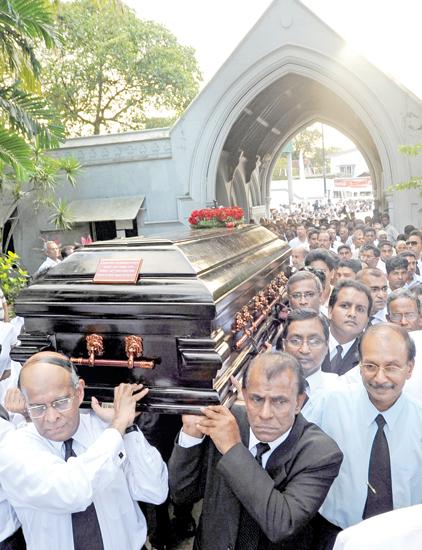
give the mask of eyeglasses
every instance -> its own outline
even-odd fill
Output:
[[[289,296],[295,300],[298,300],[303,298],[307,299],[311,299],[315,297],[317,293],[314,291],[307,291],[303,292],[295,292],[289,295]]]
[[[41,418],[45,415],[47,411],[50,406],[57,411],[61,413],[70,410],[72,405],[72,402],[76,395],[70,396],[72,397],[61,398],[54,401],[49,404],[36,405],[27,407],[28,415],[33,419]]]
[[[375,287],[370,287],[370,292],[376,294],[381,292],[386,293],[388,292],[388,286],[378,287],[373,286]]]
[[[418,313],[414,312],[409,312],[405,313],[398,313],[390,314],[389,317],[391,321],[396,322],[401,322],[403,318],[408,321],[412,321],[416,320],[419,316]]]
[[[400,366],[396,365],[391,365],[381,366],[373,364],[367,363],[361,363],[360,366],[363,369],[369,374],[378,374],[379,370],[382,369],[386,375],[397,375],[403,372],[405,367]]]
[[[294,347],[299,348],[303,346],[305,342],[306,342],[309,348],[316,348],[320,347],[325,344],[326,344],[325,340],[322,339],[318,337],[311,337],[307,339],[305,339],[301,337],[295,336],[293,336],[289,338],[286,338],[286,342]]]

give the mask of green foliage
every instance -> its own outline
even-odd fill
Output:
[[[417,189],[422,197],[422,176],[413,176],[410,180],[392,185],[387,189],[388,192],[399,191],[412,190]],[[410,145],[402,145],[398,148],[400,152],[409,156],[415,156],[422,155],[422,144],[417,144],[412,146]]]
[[[6,297],[8,304],[13,305],[15,299],[21,289],[28,285],[29,275],[27,271],[23,269],[20,263],[20,259],[18,255],[10,251],[6,254],[0,255],[0,286]]]
[[[31,145],[35,143],[41,147],[55,147],[64,136],[64,131],[55,114],[39,94],[40,86],[38,78],[40,74],[40,64],[36,56],[35,47],[41,42],[47,49],[57,44],[57,35],[53,25],[54,21],[53,9],[50,0],[0,0],[0,73],[1,77],[0,90],[0,161],[11,168],[18,178],[23,178],[26,172],[34,169]]]
[[[135,13],[118,0],[74,0],[74,2],[59,2],[58,28],[63,37],[63,45],[44,56],[43,86],[48,99],[56,107],[71,136],[104,132],[143,129],[154,110],[165,109],[171,118],[180,114],[197,93],[201,76],[192,48],[181,46],[173,35],[164,27],[152,21],[142,21],[136,17]]]
[[[299,132],[293,139],[293,148],[296,154],[294,158],[298,158],[299,151],[303,151],[304,154],[311,154],[315,147],[315,145],[321,141],[322,133],[317,129],[312,130],[306,129]]]
[[[66,221],[62,206],[54,202],[54,190],[61,176],[73,186],[75,182],[75,175],[80,167],[77,162],[72,159],[57,160],[46,155],[44,150],[57,147],[64,138],[64,129],[57,114],[40,94],[41,88],[40,79],[41,65],[37,57],[37,48],[41,43],[44,48],[51,48],[59,44],[58,34],[55,27],[55,15],[54,2],[50,0],[0,0],[0,119],[0,198],[12,212],[22,198],[30,194],[35,209],[42,205],[59,207],[57,214],[58,220]],[[11,230],[8,236],[9,240],[18,220],[18,216],[14,216]],[[14,277],[20,274],[18,267]],[[5,241],[6,251],[9,243]]]

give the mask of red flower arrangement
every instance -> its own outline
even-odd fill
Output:
[[[194,228],[199,228],[226,227],[231,228],[243,223],[244,219],[244,212],[242,208],[238,207],[221,207],[217,208],[209,208],[193,211],[188,219],[189,224]]]

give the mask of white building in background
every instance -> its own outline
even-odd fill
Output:
[[[331,174],[337,177],[346,178],[353,178],[368,174],[369,172],[368,167],[363,156],[355,147],[351,149],[327,154],[327,156],[330,160],[330,174]]]

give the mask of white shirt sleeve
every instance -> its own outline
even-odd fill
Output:
[[[199,444],[203,442],[205,437],[199,438],[187,434],[181,430],[179,434],[178,443],[181,447],[188,448]]]
[[[131,495],[133,499],[154,504],[160,504],[166,500],[168,492],[168,476],[167,467],[158,450],[154,447],[150,445],[141,431],[136,431],[125,435],[124,442],[127,458],[123,466]]]
[[[0,476],[4,490],[9,500],[15,507],[22,506],[28,508],[42,508],[45,512],[60,513],[70,513],[85,510],[92,501],[94,491],[103,489],[115,477],[116,469],[122,466],[126,455],[122,437],[117,430],[110,428],[105,430],[91,446],[84,453],[65,462],[61,456],[54,454],[46,441],[21,435],[23,430],[10,431],[3,439],[0,446]],[[19,456],[18,462],[15,456]]]

